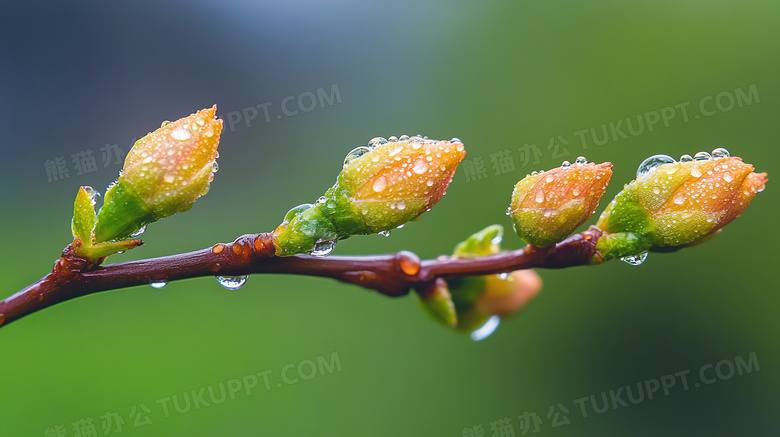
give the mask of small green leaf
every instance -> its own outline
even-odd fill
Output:
[[[79,238],[84,246],[91,246],[93,239],[92,234],[96,221],[96,216],[92,200],[95,193],[90,186],[81,186],[78,191],[74,204],[74,209],[72,223],[72,231],[74,238]]]

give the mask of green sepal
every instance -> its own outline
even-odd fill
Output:
[[[80,187],[74,202],[74,209],[72,223],[72,231],[73,237],[81,240],[83,245],[90,246],[93,240],[92,234],[96,221],[96,216],[92,200],[86,189],[90,187]]]
[[[104,203],[97,216],[97,224],[95,228],[95,242],[104,242],[126,238],[145,225],[155,221],[155,217],[149,210],[143,200],[135,194],[131,186],[125,181],[123,177],[119,177],[118,181],[108,189],[105,195]]]
[[[76,248],[76,254],[83,257],[95,260],[132,249],[143,244],[141,240],[132,240],[128,241],[121,241],[104,243],[100,243],[92,246]]]
[[[458,318],[454,304],[446,282],[443,280],[437,280],[436,283],[431,285],[429,289],[417,293],[419,298],[419,302],[425,313],[435,320],[452,328],[458,327]]]

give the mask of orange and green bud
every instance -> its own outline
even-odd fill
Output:
[[[587,162],[586,158],[580,157],[572,166],[565,162],[561,167],[527,176],[516,184],[508,211],[516,232],[525,242],[538,247],[548,246],[562,241],[592,215],[606,189],[612,174],[611,163],[596,164]]]
[[[215,118],[216,106],[214,106],[173,122],[167,123],[137,141],[126,157],[123,169],[116,183],[110,186],[106,194],[104,204],[98,215],[95,236],[96,241],[101,242],[125,238],[150,223],[173,214],[190,209],[196,199],[207,193],[216,170],[217,149],[222,128],[222,120]]]
[[[610,204],[601,216],[597,224],[605,233],[599,240],[597,247],[598,253],[592,263],[598,263],[604,260],[628,257],[632,259],[649,251],[670,251],[700,243],[711,237],[735,218],[740,216],[755,195],[763,190],[767,181],[766,173],[753,173],[754,167],[737,157],[730,157],[725,149],[715,149],[713,153],[699,152],[695,159],[685,154],[679,162],[666,155],[656,155],[645,160],[639,168],[636,179],[626,186]]]
[[[368,145],[356,148],[348,154],[336,183],[314,204],[304,204],[289,211],[283,222],[275,231],[275,241],[278,255],[292,255],[298,253],[328,254],[337,240],[346,238],[352,235],[364,235],[389,231],[417,218],[432,207],[444,195],[458,165],[466,153],[460,140],[442,141],[431,140],[418,136],[412,138],[403,136],[399,138],[374,138]]]
[[[500,320],[512,316],[525,306],[537,295],[541,288],[541,278],[532,270],[520,270],[497,275],[488,275],[444,280],[439,278],[426,289],[417,291],[423,307],[438,321],[459,331],[470,332],[475,340],[484,338],[494,330]],[[474,234],[456,246],[453,257],[468,258],[499,253],[503,229],[500,225],[492,225],[481,231]]]

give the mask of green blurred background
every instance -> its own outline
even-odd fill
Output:
[[[778,172],[780,96],[779,6],[773,2],[375,2],[310,0],[283,2],[58,2],[4,5],[0,17],[0,110],[4,171],[0,172],[1,288],[5,297],[44,275],[69,240],[72,203],[78,185],[92,185],[102,193],[121,168],[100,150],[115,143],[126,153],[134,139],[168,121],[216,103],[227,124],[213,189],[189,211],[149,226],[143,247],[110,259],[114,262],[190,251],[275,227],[291,206],[315,200],[333,182],[346,152],[373,137],[420,133],[435,138],[461,137],[469,151],[445,198],[426,216],[387,237],[354,237],[337,245],[336,254],[370,254],[409,249],[426,258],[449,252],[463,237],[492,223],[510,224],[504,213],[514,183],[532,170],[547,169],[583,154],[590,160],[614,162],[614,178],[602,206],[633,176],[639,162],[656,152],[675,156],[723,146],[773,177]],[[104,432],[102,415],[115,412],[124,422],[120,435],[145,436],[400,436],[497,435],[522,436],[521,414],[537,413],[539,435],[777,435],[780,385],[776,264],[778,198],[772,182],[739,219],[709,243],[673,254],[653,254],[639,268],[615,261],[596,267],[541,272],[545,288],[525,312],[503,323],[492,337],[476,343],[427,319],[413,297],[392,299],[329,280],[277,275],[253,276],[239,292],[229,292],[208,277],[172,283],[160,290],[140,287],[85,297],[37,313],[0,329],[0,436],[80,435],[71,423],[92,418],[99,436]],[[688,370],[690,390],[677,386],[640,403],[584,417],[576,400],[593,394],[600,407],[603,392]],[[665,126],[583,149],[576,131],[593,127],[600,138],[602,125],[676,105],[687,108],[687,123],[680,112]],[[269,383],[219,404],[164,414],[161,400],[176,394],[181,405],[196,392],[270,370]],[[752,372],[693,387],[703,366],[753,355]],[[281,111],[284,98],[293,96],[286,109],[308,108],[311,101],[297,97],[323,89],[332,97],[335,84],[339,99],[293,115]],[[268,103],[270,118],[241,119],[229,130],[227,113]],[[50,182],[45,161],[63,157],[70,174]],[[92,150],[97,169],[79,173],[72,156]],[[538,145],[538,162],[523,163],[519,147]],[[515,170],[492,166],[503,150],[508,150]],[[336,366],[308,378],[319,356]],[[729,106],[730,98],[753,91],[751,104]],[[479,171],[479,158],[484,164],[483,179],[467,180],[466,165]],[[508,233],[504,245],[515,248],[521,241]],[[289,363],[288,378],[304,375],[294,384],[280,378]],[[564,148],[546,147],[552,137]]]

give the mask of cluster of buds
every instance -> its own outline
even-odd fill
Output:
[[[519,270],[496,275],[476,276],[446,280],[439,278],[425,289],[416,290],[424,309],[436,320],[459,331],[470,332],[476,341],[484,338],[494,331],[500,320],[510,317],[526,306],[538,293],[541,288],[541,278],[532,270]],[[496,254],[500,252],[503,229],[500,225],[492,225],[472,235],[457,245],[453,253],[453,257],[466,258]]]
[[[91,259],[96,259],[137,246],[141,240],[124,241],[120,240],[139,235],[147,224],[176,213],[190,209],[197,198],[207,193],[218,167],[216,163],[218,145],[222,128],[222,120],[215,118],[216,105],[173,122],[165,122],[160,128],[138,140],[126,156],[124,166],[117,181],[108,188],[100,213],[95,215],[94,208],[96,192],[89,187],[83,187],[79,190],[74,207],[73,230],[76,254]]]
[[[274,237],[277,255],[283,256],[304,253],[326,255],[331,251],[337,241],[353,235],[363,235],[386,232],[417,218],[432,207],[444,195],[458,165],[466,153],[462,142],[455,138],[449,141],[430,140],[421,136],[404,137],[374,138],[365,146],[361,146],[349,152],[335,184],[315,204],[305,204],[291,209],[274,232]]]

